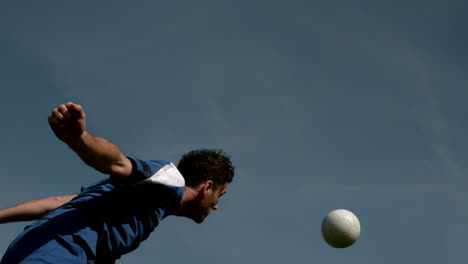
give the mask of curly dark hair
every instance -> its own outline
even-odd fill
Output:
[[[216,187],[232,181],[234,174],[234,167],[231,162],[230,158],[223,150],[217,149],[197,149],[189,152],[182,156],[178,164],[178,169],[184,177],[187,186],[193,187],[207,180],[213,180]]]

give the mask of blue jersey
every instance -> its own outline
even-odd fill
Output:
[[[181,201],[184,191],[185,182],[183,177],[173,164],[165,161],[146,161],[130,158],[133,165],[132,177],[134,184],[119,184],[108,178],[83,188],[80,194],[74,199],[46,215],[23,232],[13,243],[9,249],[14,248],[17,241],[17,248],[25,247],[21,243],[35,243],[29,239],[20,238],[38,230],[45,230],[63,245],[70,247],[70,252],[78,251],[83,252],[91,263],[112,263],[122,255],[136,249],[158,225],[161,220],[174,213]]]

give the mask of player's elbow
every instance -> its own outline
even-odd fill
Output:
[[[44,208],[46,211],[47,212],[51,211],[59,207],[75,198],[78,195],[72,194],[74,195],[57,196],[55,197],[50,197],[51,201],[46,208]]]
[[[110,176],[115,180],[119,182],[126,182],[129,180],[132,170],[132,164],[130,160],[126,157],[125,156],[122,160],[111,165],[110,170]]]

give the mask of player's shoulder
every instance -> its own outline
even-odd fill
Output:
[[[160,184],[175,187],[181,187],[185,186],[185,181],[183,175],[179,171],[175,165],[171,162],[164,160],[143,160],[132,157],[129,157],[133,165],[132,176],[139,183],[145,183]]]

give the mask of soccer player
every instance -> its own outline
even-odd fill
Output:
[[[54,109],[48,119],[50,126],[57,137],[65,143],[88,165],[110,177],[83,188],[79,194],[59,197],[51,197],[25,202],[0,211],[0,223],[5,222],[39,219],[21,233],[11,244],[2,259],[0,264],[33,263],[95,263],[100,264],[113,263],[123,255],[136,249],[144,241],[163,219],[169,215],[188,217],[200,224],[212,211],[218,209],[218,198],[224,194],[234,175],[234,168],[228,156],[221,150],[194,150],[182,156],[177,167],[170,162],[159,160],[142,160],[124,155],[116,145],[105,139],[91,135],[85,128],[85,113],[80,105],[71,103],[61,105]]]

